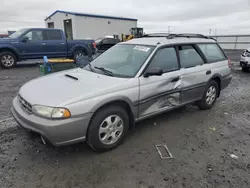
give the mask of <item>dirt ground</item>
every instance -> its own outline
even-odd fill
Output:
[[[231,188],[250,188],[250,182],[250,97],[250,73],[244,73],[236,66],[232,71],[233,79],[229,87],[223,91],[215,106],[210,110],[204,112],[192,105],[137,123],[135,130],[131,131],[124,143],[116,149],[102,154],[94,153],[85,143],[59,148],[45,146],[37,139],[29,137],[16,123],[12,118],[9,110],[13,98],[22,84],[29,80],[38,76],[38,71],[36,67],[23,66],[10,70],[0,70],[0,188],[33,188],[37,187],[46,188],[141,188]],[[158,144],[166,144],[175,158],[162,160],[159,156],[155,147]],[[231,154],[237,155],[232,159]]]

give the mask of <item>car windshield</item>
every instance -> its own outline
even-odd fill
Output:
[[[102,41],[103,39],[104,38],[99,38],[94,41],[97,43],[98,43]]]
[[[29,29],[21,29],[17,31],[9,36],[9,38],[17,38],[21,35],[26,31]]]
[[[95,68],[96,67],[100,69],[101,68],[112,73],[112,76],[122,77],[126,77],[130,78],[135,76],[145,61],[155,48],[154,46],[139,45],[123,44],[119,44],[111,48],[95,59],[91,62],[91,66]]]

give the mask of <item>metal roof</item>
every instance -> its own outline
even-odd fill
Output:
[[[47,20],[55,14],[57,13],[72,14],[70,15],[83,16],[88,17],[101,18],[112,19],[121,20],[134,21],[138,21],[138,19],[137,19],[122,17],[109,16],[105,15],[90,14],[84,13],[73,12],[67,11],[57,10],[54,12],[45,19],[45,21]]]

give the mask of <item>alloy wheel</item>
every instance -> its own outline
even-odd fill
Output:
[[[214,86],[210,86],[208,90],[207,89],[206,97],[206,101],[208,105],[214,104],[212,103],[215,101],[217,92],[216,91],[216,87]]]
[[[102,143],[106,145],[110,145],[115,143],[118,141],[122,134],[124,129],[124,123],[122,119],[122,118],[117,115],[111,115],[107,117],[106,117],[102,123],[101,124],[99,130],[99,138]]]

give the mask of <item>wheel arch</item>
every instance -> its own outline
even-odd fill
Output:
[[[78,50],[81,50],[84,51],[89,57],[91,53],[92,56],[90,49],[86,46],[88,45],[76,45],[72,47],[72,57],[74,57],[74,53]]]
[[[219,88],[218,92],[218,96],[216,97],[219,97],[221,92],[221,77],[223,77],[219,74],[217,74],[213,75],[210,79],[209,82],[213,80],[217,82]]]
[[[133,107],[133,103],[128,99],[125,97],[121,97],[123,98],[117,98],[105,101],[105,102],[100,103],[94,107],[91,111],[93,114],[93,115],[90,121],[91,123],[91,121],[97,112],[104,108],[109,106],[114,105],[122,106],[128,113],[129,118],[130,122],[129,128],[133,128],[134,127],[135,119],[137,112],[137,108],[135,107]]]
[[[18,53],[15,49],[8,47],[2,47],[4,48],[0,48],[0,53],[6,52],[10,52],[14,55],[15,55],[17,61],[21,60],[20,59],[20,57]]]

